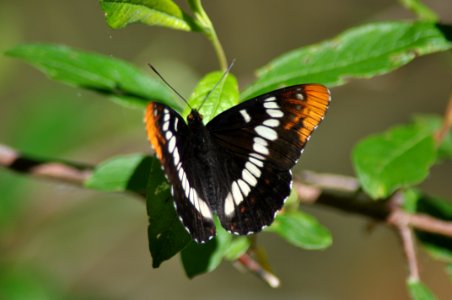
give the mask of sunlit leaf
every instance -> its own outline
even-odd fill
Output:
[[[414,118],[414,123],[421,129],[425,129],[430,130],[436,135],[439,131],[443,130],[445,120],[442,116],[432,115],[419,115]],[[438,159],[439,161],[448,159],[452,159],[452,132],[450,129],[443,135],[441,143],[438,148]]]
[[[229,260],[234,260],[238,259],[241,255],[245,254],[246,252],[249,248],[251,244],[250,240],[249,238],[245,236],[241,236],[233,239],[225,251],[225,258]]]
[[[436,298],[433,294],[422,282],[413,280],[408,280],[407,284],[411,298],[411,299],[416,300],[435,300]]]
[[[238,104],[239,96],[237,81],[233,75],[229,73],[222,80],[223,74],[221,71],[217,71],[208,74],[198,83],[189,99],[189,103],[191,107],[198,109],[203,117],[205,124],[218,114],[231,107]],[[190,111],[190,107],[187,107],[184,112],[184,116],[188,115]]]
[[[420,22],[395,22],[373,23],[350,29],[336,37],[321,43],[304,47],[288,52],[273,60],[257,72],[258,79],[244,90],[242,94],[242,99],[247,99],[281,87],[310,82],[321,83],[331,86],[343,84],[352,78],[368,78],[387,73],[408,63],[416,57],[436,52],[448,50],[452,48],[450,37],[451,26],[444,26],[433,23],[418,21]]]
[[[326,248],[332,244],[332,237],[329,231],[312,216],[300,211],[286,211],[288,212],[278,214],[273,223],[267,230],[278,234],[292,244],[305,249],[322,249]]]
[[[93,172],[85,183],[85,186],[89,188],[105,191],[132,191],[144,193],[145,192],[152,161],[155,159],[141,154],[132,154],[130,155],[124,155],[112,158],[96,166]]]
[[[115,28],[122,28],[129,24],[139,22],[147,25],[169,27],[169,28],[188,31],[193,30],[197,30],[193,20],[181,10],[177,4],[170,0],[100,0],[101,7],[105,14],[106,20],[110,27]]]
[[[377,134],[366,138],[357,144],[354,149],[352,154],[354,166],[359,180],[363,188],[369,195],[375,199],[386,197],[398,188],[415,184],[420,182],[427,177],[430,168],[434,163],[436,156],[436,150],[434,141],[431,130],[418,127],[414,125],[406,125],[393,128],[381,134]]]
[[[7,55],[22,59],[36,67],[52,79],[107,95],[112,97],[113,100],[128,107],[135,107],[144,108],[149,101],[158,101],[169,105],[177,109],[180,104],[174,100],[167,88],[159,81],[155,80],[144,74],[135,67],[121,60],[93,53],[84,52],[60,45],[44,44],[30,44],[19,46],[6,52]]]

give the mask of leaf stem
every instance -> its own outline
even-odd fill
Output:
[[[451,95],[448,102],[444,115],[444,120],[442,126],[436,133],[435,137],[436,145],[439,147],[446,136],[448,132],[452,126],[452,95]]]
[[[211,42],[214,48],[220,67],[222,71],[226,71],[228,66],[227,59],[223,48],[219,40],[213,25],[210,19],[204,9],[202,5],[201,0],[188,0],[188,2],[195,15],[196,20],[200,23],[203,32],[206,36]]]
[[[436,22],[438,19],[438,15],[433,11],[425,5],[418,0],[399,0],[400,3],[407,9],[414,13],[420,20]]]

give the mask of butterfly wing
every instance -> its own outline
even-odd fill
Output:
[[[189,152],[194,148],[190,146],[190,133],[188,127],[181,116],[176,112],[167,106],[162,104],[153,102],[147,105],[145,120],[148,139],[152,145],[159,160],[172,187],[172,193],[174,200],[176,211],[181,221],[194,240],[198,242],[204,242],[215,236],[215,227],[212,216],[212,211],[208,202],[201,198],[201,192],[202,190],[201,183],[198,178],[194,173],[196,169],[196,164],[193,160],[194,154]]]
[[[280,210],[291,189],[292,179],[291,168],[295,165],[312,133],[323,119],[330,101],[330,93],[326,87],[316,84],[304,84],[285,88],[268,93],[242,103],[220,114],[207,124],[207,128],[219,150],[219,156],[229,164],[222,168],[222,175],[229,186],[226,196],[219,200],[216,209],[222,224],[227,230],[233,233],[242,235],[260,231],[266,226],[270,225],[274,219],[276,212]]]

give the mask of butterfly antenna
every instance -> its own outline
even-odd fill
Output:
[[[222,82],[225,78],[226,76],[230,71],[235,62],[235,60],[234,58],[228,67],[226,71],[225,71],[220,79],[214,86],[207,94],[201,103],[201,104],[198,109],[199,111],[203,105],[207,99],[208,99],[212,92],[216,89],[220,82]]]
[[[174,93],[181,99],[192,109],[192,108],[188,102],[172,85],[167,82],[164,78],[157,70],[152,64],[148,63],[148,65],[152,70]]]

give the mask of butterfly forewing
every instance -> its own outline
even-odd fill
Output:
[[[172,187],[172,192],[177,213],[182,222],[195,241],[200,242],[204,242],[215,236],[215,227],[213,221],[212,211],[208,202],[204,197],[201,179],[196,172],[197,168],[196,161],[193,161],[194,156],[191,138],[191,134],[185,122],[180,115],[170,108],[165,105],[153,102],[147,106],[145,120],[148,139],[152,145],[163,167],[168,180]]]
[[[229,185],[225,198],[219,199],[216,209],[223,226],[231,232],[238,234],[246,234],[259,231],[273,221],[276,212],[280,210],[291,189],[292,178],[290,170],[298,160],[305,145],[312,133],[324,117],[330,100],[330,93],[326,87],[316,84],[308,84],[284,88],[262,95],[238,105],[216,116],[207,126],[214,142],[217,146],[221,155],[235,162],[235,166],[221,169],[223,176]]]

